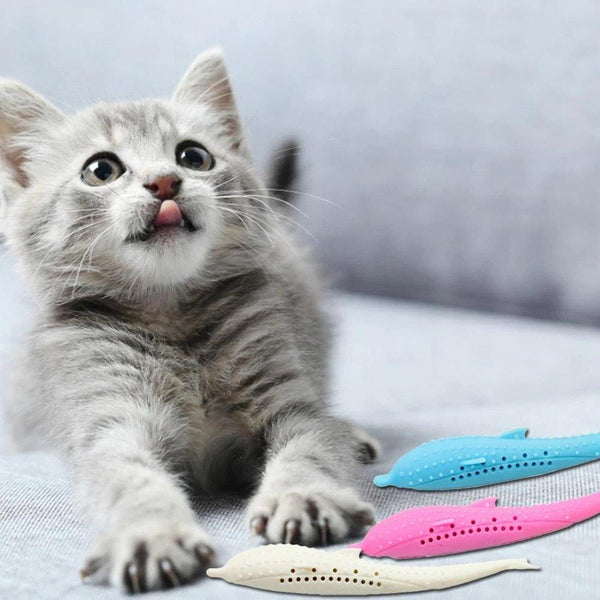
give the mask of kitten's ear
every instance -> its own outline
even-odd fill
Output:
[[[27,176],[24,167],[28,148],[36,141],[46,128],[61,121],[65,117],[62,113],[41,96],[22,84],[10,80],[0,79],[0,168],[4,167],[4,171],[8,170],[9,177],[22,186],[27,186]]]
[[[223,128],[222,133],[232,138],[232,148],[245,150],[244,135],[222,53],[219,48],[212,48],[198,56],[181,79],[173,95],[173,101],[190,104],[203,104],[213,109],[220,119]]]

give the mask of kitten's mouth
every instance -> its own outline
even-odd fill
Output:
[[[152,220],[146,226],[143,230],[130,235],[126,240],[132,242],[145,242],[157,237],[177,235],[181,232],[192,233],[199,229],[180,209],[176,202],[172,200],[168,200],[163,202],[158,212]]]

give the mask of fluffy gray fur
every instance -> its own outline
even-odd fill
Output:
[[[71,467],[81,514],[98,530],[98,537],[83,565],[83,577],[134,592],[174,586],[196,577],[213,558],[212,544],[189,505],[187,489],[205,492],[221,487],[255,486],[247,511],[247,526],[270,541],[316,544],[338,541],[372,521],[372,510],[350,486],[357,463],[374,454],[375,445],[363,432],[329,414],[327,403],[327,364],[329,330],[319,304],[321,293],[315,270],[305,255],[291,244],[285,217],[254,171],[220,52],[212,49],[199,57],[184,76],[172,99],[98,105],[68,117],[20,83],[0,80],[0,151],[6,175],[2,212],[2,231],[32,287],[37,309],[36,320],[18,364],[20,374],[7,412],[19,447],[60,447]],[[143,186],[158,176],[173,174],[183,180],[175,202],[197,228],[143,241],[135,237],[152,223],[161,202]],[[81,179],[82,164],[95,152],[114,152],[126,167],[123,176],[106,185],[91,187]],[[175,163],[175,147],[183,140],[197,140],[215,157],[214,169],[201,172],[187,169]]]

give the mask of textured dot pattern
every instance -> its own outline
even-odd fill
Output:
[[[375,525],[360,543],[352,546],[360,549],[367,555],[379,557],[390,557],[398,559],[415,558],[456,553],[512,543],[539,536],[568,527],[577,522],[587,519],[600,513],[600,492],[574,500],[516,508],[497,507],[495,497],[485,498],[469,505],[447,506],[426,506],[402,511]]]
[[[450,587],[511,569],[524,570],[532,568],[525,559],[511,559],[472,564],[464,564],[435,567],[428,567],[382,564],[370,559],[360,558],[358,550],[346,550],[331,552],[294,545],[278,544],[252,548],[233,557],[224,567],[208,570],[208,576],[221,578],[230,582],[266,590],[294,593],[338,595],[363,595],[396,593]]]

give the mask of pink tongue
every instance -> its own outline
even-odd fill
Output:
[[[159,212],[153,224],[155,227],[172,226],[178,226],[182,220],[182,214],[176,202],[172,200],[167,200],[162,202]]]

